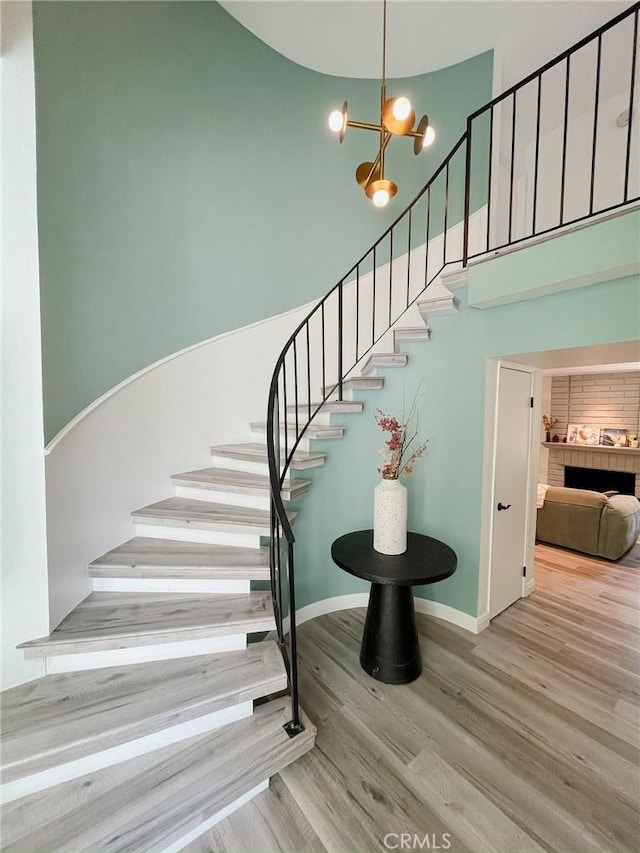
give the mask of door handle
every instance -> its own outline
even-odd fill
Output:
[[[511,504],[505,505],[503,505],[500,501],[497,506],[497,510],[500,511],[508,510],[511,506]]]

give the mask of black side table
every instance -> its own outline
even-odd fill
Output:
[[[362,530],[343,535],[334,542],[331,549],[332,558],[338,566],[353,575],[372,583],[360,654],[361,667],[372,677],[387,684],[401,684],[413,681],[420,675],[422,668],[411,586],[434,583],[452,575],[458,566],[455,552],[443,542],[421,534],[408,532],[407,550],[404,554],[391,556],[382,554],[373,549],[373,530]]]

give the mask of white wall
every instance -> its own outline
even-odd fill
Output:
[[[43,674],[42,663],[23,660],[23,654],[14,648],[17,643],[48,633],[48,607],[42,401],[36,190],[34,79],[31,8],[31,2],[3,2],[0,10],[2,45],[1,73],[2,109],[2,331],[1,358],[2,408],[1,466],[2,592],[2,658],[1,687],[6,688]]]

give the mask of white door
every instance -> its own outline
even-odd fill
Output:
[[[532,387],[533,377],[532,373],[501,366],[499,374],[496,447],[492,518],[493,527],[490,584],[490,618],[494,617],[523,595],[523,570],[525,563],[528,509]]]

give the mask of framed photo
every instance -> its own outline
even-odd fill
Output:
[[[567,428],[567,443],[575,443],[577,439],[577,432],[581,425],[577,424],[569,424]]]
[[[603,428],[602,433],[601,444],[605,446],[614,447],[626,447],[627,443],[627,430],[620,428]]]
[[[577,425],[576,440],[575,438],[576,443],[586,445],[594,446],[600,444],[600,427],[592,424],[583,424]]]

